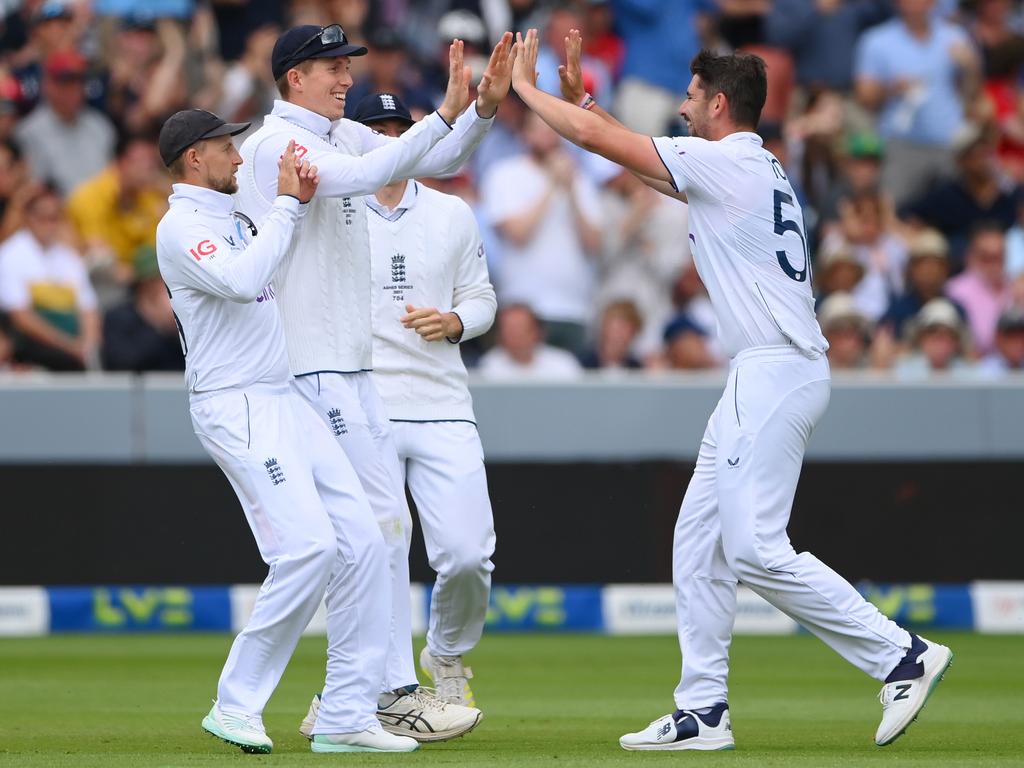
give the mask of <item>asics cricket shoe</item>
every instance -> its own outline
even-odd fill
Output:
[[[315,753],[388,752],[410,752],[419,749],[419,743],[411,737],[390,734],[378,725],[359,732],[338,734],[318,734],[312,737],[311,750]]]
[[[478,709],[442,701],[431,689],[420,686],[411,693],[385,694],[378,704],[377,716],[384,729],[391,734],[410,737],[419,742],[439,742],[463,736],[474,728],[481,721],[482,713]]]
[[[883,710],[882,719],[875,736],[877,746],[886,746],[902,735],[919,714],[952,662],[953,654],[948,647],[928,641],[912,634],[912,645],[900,663],[890,674],[882,688],[879,697]]]
[[[428,648],[424,646],[419,658],[422,671],[433,682],[438,698],[446,702],[471,707],[476,707],[475,696],[468,682],[473,676],[472,669],[463,665],[461,655],[453,656],[436,656],[430,653]]]
[[[226,742],[237,746],[245,753],[271,753],[274,744],[265,731],[261,718],[256,715],[240,715],[222,712],[215,701],[209,713],[202,721],[202,728],[212,735]]]
[[[705,715],[693,710],[680,710],[653,721],[642,731],[623,735],[619,741],[621,748],[628,750],[730,750],[735,748],[729,712],[727,703],[720,703],[711,708]]]

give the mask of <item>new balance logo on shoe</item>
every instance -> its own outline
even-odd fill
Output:
[[[671,729],[673,725],[671,722],[666,722],[659,729],[656,736],[660,739],[667,735]]]
[[[909,699],[908,693],[912,687],[912,684],[906,683],[908,684],[897,685],[896,690],[897,692],[892,701],[906,700]]]

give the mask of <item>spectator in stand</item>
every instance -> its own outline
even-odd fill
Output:
[[[493,379],[535,379],[566,380],[575,378],[581,374],[582,368],[575,356],[564,350],[543,344],[544,332],[539,319],[529,306],[522,304],[512,304],[504,307],[498,312],[498,344],[482,356],[477,370],[482,377]]]
[[[16,336],[16,359],[23,363],[64,371],[97,367],[101,325],[95,294],[80,256],[58,240],[64,219],[60,195],[51,187],[39,187],[27,202],[25,209],[25,226],[0,246],[0,310],[8,314]]]
[[[939,374],[961,377],[973,375],[976,369],[968,362],[970,346],[969,340],[959,313],[952,303],[943,298],[936,298],[926,303],[913,321],[911,333],[912,345],[910,353],[897,361],[893,372],[900,378],[919,378]]]
[[[619,299],[629,299],[639,309],[643,319],[643,331],[635,349],[643,359],[660,351],[663,345],[662,330],[673,314],[672,286],[690,259],[686,205],[674,198],[656,193],[630,173],[623,170],[603,185],[601,195],[602,246],[599,253],[600,280],[595,303],[600,306]]]
[[[717,319],[706,289],[698,273],[692,257],[688,254],[683,266],[679,272],[672,287],[672,302],[674,309],[668,321],[662,325],[662,342],[665,343],[665,331],[676,317],[684,316],[703,333],[704,344],[717,366],[728,361],[717,339]]]
[[[879,137],[872,132],[859,132],[850,135],[845,144],[845,153],[841,158],[839,178],[822,201],[818,212],[820,219],[820,232],[823,237],[840,227],[840,206],[843,201],[848,201],[857,195],[881,189],[881,172],[884,155],[884,147]]]
[[[866,109],[880,111],[879,128],[887,149],[883,173],[884,185],[899,205],[922,193],[938,173],[951,170],[952,159],[948,148],[964,118],[964,102],[972,102],[978,90],[980,74],[977,57],[964,30],[933,14],[934,0],[897,0],[898,17],[866,31],[857,46],[855,80],[857,98]]]
[[[972,234],[968,244],[965,271],[948,282],[946,292],[949,297],[959,303],[965,310],[974,346],[978,353],[984,355],[993,351],[996,328],[1000,314],[1011,305],[1012,289],[1005,270],[1005,234],[999,224],[983,224],[978,226]]]
[[[86,105],[85,100],[84,80],[87,67],[86,59],[76,51],[62,51],[50,55],[44,66],[43,101],[18,126],[15,136],[36,178],[52,181],[63,195],[67,195],[78,184],[102,170],[112,158],[116,137],[114,127],[104,114]]]
[[[831,370],[844,370],[863,369],[868,366],[871,337],[871,322],[858,307],[853,297],[847,292],[835,292],[824,300],[817,312],[819,325],[829,344],[827,354]]]
[[[263,116],[270,113],[273,107],[273,101],[280,96],[267,63],[271,58],[273,47],[282,30],[276,23],[268,22],[258,27],[246,38],[244,51],[238,60],[231,65],[224,76],[219,106],[214,112],[230,122],[252,122],[250,130],[254,131],[262,124]]]
[[[483,183],[482,199],[486,215],[502,238],[502,263],[496,281],[500,303],[528,303],[544,322],[548,343],[578,355],[584,351],[595,288],[594,266],[590,259],[600,248],[600,211],[597,189],[580,169],[556,132],[532,111],[525,115],[524,138],[530,154],[494,163]]]
[[[875,323],[884,313],[895,295],[902,293],[907,256],[905,241],[898,235],[896,218],[887,200],[879,190],[867,190],[842,201],[839,206],[841,235],[864,270],[864,275],[852,291],[859,308]],[[834,233],[823,243],[822,248],[831,247],[831,239],[836,237]]]
[[[22,227],[23,204],[27,194],[33,190],[29,183],[28,170],[20,149],[12,140],[0,140],[0,242],[5,240]]]
[[[20,87],[16,79],[9,74],[5,74],[0,71],[0,141],[6,142],[13,137],[15,128],[20,118],[19,111]]]
[[[68,215],[79,239],[80,248],[91,270],[99,270],[110,275],[116,284],[126,286],[132,279],[137,250],[144,245],[154,246],[156,226],[166,209],[167,191],[158,155],[155,138],[147,134],[121,134],[117,142],[114,163],[95,176],[76,187],[68,201]]]
[[[433,102],[429,89],[425,86],[412,62],[402,39],[394,30],[385,27],[377,30],[369,37],[369,53],[366,57],[367,68],[345,95],[348,104],[358,104],[367,96],[374,93],[389,93],[398,95],[401,101],[413,108],[426,106],[429,110]],[[487,61],[485,57],[482,63],[485,68]],[[482,67],[477,73],[477,79],[482,72]]]
[[[1009,0],[975,0],[968,4],[973,13],[967,28],[980,56],[983,74],[986,80],[993,75],[995,59],[1001,58],[1000,50],[1014,44],[1024,44],[1024,39],[1013,26],[1014,4]]]
[[[925,229],[916,233],[911,237],[908,248],[908,260],[905,291],[894,299],[880,321],[880,332],[890,333],[894,341],[904,341],[907,337],[907,326],[928,301],[943,296],[949,274],[948,246],[944,237],[937,230]],[[966,317],[962,307],[953,302],[961,316]]]
[[[1005,310],[1000,316],[997,326],[995,341],[995,349],[979,363],[979,372],[987,376],[997,376],[1010,372],[1024,372],[1024,308],[1017,306]]]
[[[141,372],[148,371],[179,371],[184,369],[184,359],[177,328],[167,291],[158,269],[155,246],[143,245],[137,249],[132,270],[134,277],[129,300],[109,310],[104,316],[102,354],[103,367],[108,370]]]
[[[641,369],[643,366],[633,353],[633,348],[643,327],[643,320],[637,307],[631,300],[619,300],[608,305],[602,313],[596,346],[582,356],[581,363],[587,369],[617,370],[626,369]]]
[[[674,370],[701,370],[715,368],[719,364],[708,343],[708,331],[685,313],[680,313],[668,323],[664,331],[665,353],[667,367]]]
[[[795,61],[797,84],[812,90],[826,88],[845,93],[852,90],[854,57],[858,38],[864,30],[885,20],[889,13],[888,3],[881,0],[814,0],[775,0],[768,15],[766,32],[769,43],[788,49]]]
[[[709,34],[711,17],[718,11],[714,0],[611,0],[616,24],[625,44],[626,52],[613,112],[632,130],[652,136],[666,135],[669,126],[677,119],[679,106],[686,90],[690,62],[702,46],[701,37]]]
[[[864,277],[865,269],[849,244],[841,238],[832,238],[823,245],[819,252],[814,276],[817,282],[817,307],[819,311],[823,301],[834,294],[840,293],[852,295]]]
[[[538,87],[553,95],[559,96],[561,88],[557,69],[565,63],[565,41],[571,29],[582,29],[584,25],[584,17],[579,7],[573,4],[563,3],[552,8],[546,23],[537,62]],[[581,64],[587,91],[597,100],[603,101],[612,91],[611,74],[600,60],[583,54]]]
[[[625,46],[621,38],[616,34],[611,0],[586,0],[584,12],[584,54],[591,59],[602,63],[606,72],[611,76],[612,82],[618,82],[625,56]]]
[[[955,148],[958,172],[956,177],[939,184],[901,210],[901,216],[912,224],[933,227],[942,232],[949,242],[953,273],[958,272],[964,263],[964,251],[971,232],[981,223],[995,223],[1005,231],[1014,225],[1018,210],[1024,201],[1021,189],[1001,175],[995,152],[995,142],[992,133],[970,124],[959,134]]]
[[[9,60],[13,75],[19,86],[19,110],[23,115],[37,106],[42,96],[43,64],[51,55],[59,51],[71,50],[75,47],[77,32],[72,7],[59,0],[49,0],[36,6],[36,10],[31,13],[31,3],[24,4],[31,14],[26,44],[14,53]]]

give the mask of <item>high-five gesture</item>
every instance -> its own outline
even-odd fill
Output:
[[[298,161],[295,154],[296,146],[295,141],[291,139],[279,161],[278,194],[295,197],[303,203],[309,202],[316,190],[319,180],[316,166],[312,165],[307,161]]]
[[[477,110],[481,117],[490,117],[494,115],[501,100],[508,94],[511,82],[513,61],[513,37],[511,32],[505,32],[501,39],[494,48],[487,66],[477,87]]]
[[[586,91],[583,83],[581,59],[582,39],[580,31],[572,28],[565,40],[566,64],[558,66],[558,71],[560,82],[560,88],[563,98],[570,103],[579,104],[583,99]]]
[[[449,48],[449,78],[444,101],[437,110],[440,115],[450,126],[469,104],[470,68],[464,64],[464,42],[455,38]]]
[[[539,50],[539,41],[537,29],[529,29],[524,39],[520,32],[516,32],[515,57],[512,76],[512,86],[518,93],[522,86],[535,87],[537,78],[536,68]]]

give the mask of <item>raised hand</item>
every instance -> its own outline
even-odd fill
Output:
[[[570,103],[579,104],[583,100],[585,93],[583,82],[581,60],[582,39],[580,31],[572,28],[565,40],[566,64],[558,66],[558,71],[560,82],[560,88],[563,98]]]
[[[299,192],[298,196],[301,203],[307,203],[311,200],[318,186],[319,182],[318,171],[317,166],[311,165],[309,161],[302,161],[297,170],[297,174],[299,181]]]
[[[529,29],[524,39],[521,33],[516,32],[515,57],[512,76],[512,87],[518,91],[523,87],[536,87],[537,74],[536,67],[539,49],[537,29]]]
[[[297,198],[303,203],[307,203],[312,198],[319,181],[316,166],[312,165],[307,161],[301,161],[297,160],[295,151],[296,147],[295,140],[290,140],[278,163],[279,170],[277,195],[287,195]]]
[[[450,126],[469,103],[470,68],[464,64],[464,42],[455,38],[449,48],[449,78],[444,101],[437,110],[440,115]]]
[[[509,91],[511,82],[513,62],[513,37],[511,32],[505,32],[500,40],[493,50],[487,66],[477,87],[477,112],[484,117],[490,117],[496,112],[498,104],[505,98]]]

